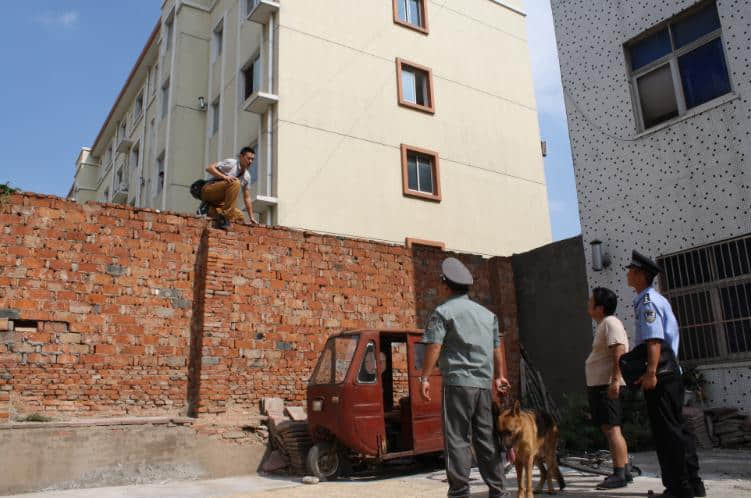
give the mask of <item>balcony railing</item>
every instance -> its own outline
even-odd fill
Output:
[[[113,191],[112,200],[113,203],[126,203],[128,198],[129,179],[128,174],[128,169],[125,167],[121,167],[116,174]]]

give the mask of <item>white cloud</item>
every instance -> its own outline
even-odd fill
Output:
[[[565,114],[558,56],[551,8],[549,0],[530,0],[526,2],[527,18],[528,42],[531,55],[532,67],[538,109],[541,114],[546,114],[556,117],[565,118]]]
[[[68,11],[60,13],[46,12],[37,17],[36,20],[39,24],[51,28],[60,28],[68,30],[76,29],[79,18],[79,13],[76,11]]]

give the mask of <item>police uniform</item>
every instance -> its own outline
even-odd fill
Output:
[[[448,496],[469,496],[469,477],[472,460],[470,449],[470,433],[481,475],[490,489],[489,497],[502,496],[504,487],[501,453],[495,444],[491,389],[493,385],[494,351],[500,344],[498,319],[491,311],[469,299],[467,294],[455,296],[436,308],[430,317],[424,339],[427,343],[442,344],[438,365],[441,372],[443,385],[442,404],[446,468],[449,485]],[[443,278],[460,285],[468,286],[474,283],[469,270],[455,258],[448,258],[442,264]]]
[[[687,428],[682,412],[684,392],[680,371],[658,372],[656,389],[644,391],[648,414],[662,475],[662,481],[666,489],[666,496],[686,497],[705,496],[704,487],[698,473],[699,467],[694,436]],[[670,347],[678,358],[680,336],[678,323],[668,300],[650,286],[639,293],[633,301],[635,314],[635,329],[634,347],[649,340],[662,340],[662,347]],[[637,251],[633,251],[631,264],[626,268],[637,268],[655,276],[662,271],[658,265]]]

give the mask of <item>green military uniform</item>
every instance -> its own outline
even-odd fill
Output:
[[[480,472],[489,489],[490,498],[504,494],[503,465],[500,452],[495,442],[491,391],[493,387],[494,351],[501,343],[497,316],[484,307],[474,302],[465,293],[453,297],[435,309],[430,318],[424,337],[424,343],[442,344],[438,364],[442,377],[443,391],[442,396],[443,422],[447,477],[449,482],[449,497],[469,496],[469,478],[472,461],[469,438],[471,434]],[[472,284],[472,277],[464,265],[454,258],[448,258],[443,265],[443,277],[453,283],[467,287]]]
[[[465,294],[450,299],[435,309],[429,320],[424,338],[427,343],[443,344],[439,361],[439,368],[441,372],[443,385],[461,386],[488,389],[492,388],[493,370],[493,350],[500,346],[500,338],[498,320],[495,314],[473,301]]]

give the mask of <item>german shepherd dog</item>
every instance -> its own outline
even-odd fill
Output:
[[[533,465],[536,463],[541,473],[541,479],[535,491],[540,493],[546,481],[549,494],[555,494],[551,478],[555,477],[561,490],[565,489],[565,482],[558,467],[557,454],[557,446],[559,438],[559,428],[549,413],[521,410],[519,401],[516,401],[513,408],[504,410],[498,417],[497,426],[504,448],[513,448],[515,455],[515,462],[518,486],[518,498],[534,498],[532,487],[532,477]]]

